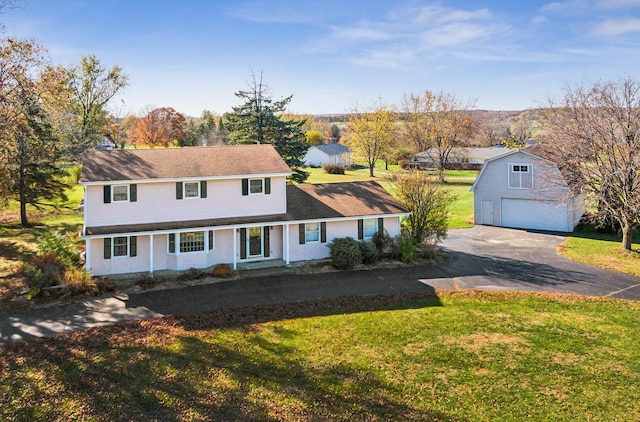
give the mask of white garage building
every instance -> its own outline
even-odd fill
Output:
[[[471,189],[474,193],[474,219],[477,224],[516,228],[564,232],[572,232],[584,213],[584,199],[582,195],[576,195],[572,192],[555,163],[525,149],[512,151],[486,161]]]

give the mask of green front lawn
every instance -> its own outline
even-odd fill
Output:
[[[530,420],[640,420],[640,323],[639,302],[511,292],[449,292],[437,297],[416,296],[395,302],[372,298],[331,301],[328,306],[295,304],[148,321],[139,321],[0,347],[0,415],[6,420],[341,420],[457,420],[461,421]]]
[[[610,235],[601,233],[587,227],[570,234],[559,250],[561,254],[573,260],[602,268],[610,269],[638,276],[640,276],[640,231],[635,234],[633,241],[633,251],[626,251],[621,249],[621,236]]]

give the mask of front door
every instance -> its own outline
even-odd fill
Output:
[[[263,255],[263,244],[262,227],[248,227],[247,246],[247,256],[251,258],[255,257],[259,257]]]

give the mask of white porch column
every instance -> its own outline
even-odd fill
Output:
[[[235,271],[237,268],[237,235],[236,228],[233,228],[233,270]]]
[[[90,248],[91,238],[87,238],[89,239],[85,239],[85,267],[87,271],[90,271],[91,267],[90,262],[90,256],[91,250]]]
[[[286,231],[285,238],[286,236],[284,243],[286,246],[286,252],[285,259],[286,265],[290,265],[290,238],[289,231],[290,225],[286,223],[285,228],[285,233]]]
[[[150,233],[149,239],[150,237],[150,248],[149,246],[150,254],[150,258],[149,271],[151,276],[153,276],[154,266],[154,235]]]
[[[286,249],[287,251],[286,244],[286,224],[284,225],[282,225],[282,258],[286,263]]]

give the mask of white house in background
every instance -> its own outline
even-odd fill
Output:
[[[310,147],[307,152],[303,160],[304,164],[308,166],[320,167],[328,163],[335,164],[339,164],[345,166],[349,166],[353,164],[353,159],[351,151],[344,145],[336,143],[329,144],[323,144]]]
[[[501,146],[493,146],[489,147],[464,147],[452,148],[447,159],[447,164],[455,166],[464,164],[471,169],[480,169],[483,164],[488,160],[503,154],[511,150]],[[439,163],[438,154],[438,150],[434,148],[416,154],[412,159],[411,163],[420,164],[425,167],[438,167]]]
[[[524,149],[511,151],[499,156],[487,160],[484,165],[471,189],[474,193],[474,218],[476,224],[528,229],[568,232],[572,232],[585,211],[584,196],[574,194],[555,163],[536,154],[531,150]]]
[[[86,267],[93,275],[109,275],[209,267],[219,263],[229,263],[235,269],[244,263],[271,260],[282,265],[297,261],[329,257],[328,242],[337,237],[350,236],[361,239],[371,239],[376,231],[383,229],[396,237],[400,232],[400,219],[409,213],[376,182],[287,185],[286,178],[292,172],[270,144],[162,149],[89,151],[84,160],[81,181],[84,191],[84,216],[83,237],[86,241]]]

